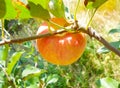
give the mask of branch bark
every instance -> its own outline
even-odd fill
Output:
[[[64,30],[61,31],[55,31],[51,33],[47,33],[39,35],[32,36],[23,38],[11,39],[5,39],[1,41],[0,42],[0,46],[7,44],[20,43],[27,41],[34,40],[40,38],[46,37],[58,34],[65,32],[68,32]]]
[[[24,38],[13,39],[9,40],[4,40],[0,41],[0,47],[2,45],[16,43],[21,43],[27,41],[34,40],[40,38],[46,37],[58,34],[65,32],[68,32],[65,30],[61,30],[59,31],[54,31],[53,33],[49,33],[38,35],[28,37]],[[78,31],[81,31],[87,34],[92,37],[93,37],[103,44],[105,47],[112,51],[120,57],[120,50],[119,50],[112,46],[101,36],[93,29],[92,28],[88,28],[88,30],[85,30],[85,28],[79,28]]]
[[[84,30],[84,28],[82,31],[92,37],[93,37],[103,44],[105,47],[112,51],[120,57],[120,50],[117,49],[111,45],[100,35],[93,29],[92,28],[88,28],[88,30]]]

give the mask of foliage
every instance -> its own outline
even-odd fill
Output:
[[[119,68],[120,66],[120,59],[116,55],[111,52],[110,52],[104,47],[100,48],[101,53],[107,53],[105,54],[101,54],[97,53],[97,49],[102,46],[95,40],[93,39],[91,40],[88,36],[88,39],[86,49],[82,56],[78,61],[71,65],[65,66],[57,66],[49,63],[42,59],[42,58],[37,51],[35,46],[35,41],[30,41],[18,44],[13,44],[0,46],[0,88],[90,88],[88,87],[95,88],[119,88],[120,78],[119,74],[120,72]],[[1,25],[0,23],[0,28],[1,30],[3,25],[5,26],[5,35],[4,35],[6,39],[10,39],[35,35],[37,30],[36,30],[41,22],[41,21],[45,20],[49,20],[52,14],[52,16],[65,18],[66,9],[65,5],[62,0],[9,0],[0,0],[0,19],[5,19],[5,23]],[[98,8],[108,0],[85,0],[84,4],[87,8],[88,9],[96,9]],[[112,41],[111,44],[116,47],[120,49],[119,32],[119,26],[118,28],[112,29],[109,31],[109,35],[114,36],[114,34],[118,34],[118,38],[117,41]],[[1,35],[3,33],[1,32],[0,32]],[[40,19],[40,21],[37,20]]]
[[[87,8],[91,9],[95,8],[96,10],[98,8],[108,0],[101,0],[103,1],[99,0],[85,0],[84,3]]]

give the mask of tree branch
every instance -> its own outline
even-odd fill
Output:
[[[89,35],[91,37],[93,37],[103,44],[105,47],[112,51],[120,57],[120,50],[117,49],[111,45],[100,35],[93,29],[89,27],[88,30],[86,30],[83,28],[78,29],[85,33]]]
[[[57,31],[52,32],[54,33],[49,33],[38,35],[28,37],[24,38],[13,39],[9,40],[4,40],[0,41],[0,47],[2,45],[16,43],[21,43],[27,41],[34,40],[40,38],[46,37],[58,34],[65,32],[68,32],[65,30],[59,30]],[[79,28],[78,31],[80,32],[81,31],[87,34],[92,37],[93,37],[103,44],[105,47],[112,51],[119,56],[120,56],[120,50],[119,50],[112,46],[101,36],[93,29],[92,28],[88,28],[88,30],[85,30],[85,28]]]
[[[54,35],[59,34],[64,32],[68,32],[64,30],[60,30],[62,31],[55,31],[51,33],[47,33],[39,35],[32,36],[23,38],[11,39],[5,39],[1,41],[0,42],[0,46],[7,44],[20,43],[27,41],[34,40],[36,39],[45,37]]]

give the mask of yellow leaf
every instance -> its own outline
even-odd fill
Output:
[[[105,11],[103,10],[108,11],[114,11],[112,10],[116,9],[117,4],[117,0],[108,0],[107,2],[102,5],[99,9],[101,12],[102,10]]]

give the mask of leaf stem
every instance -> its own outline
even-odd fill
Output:
[[[89,21],[86,27],[87,30],[89,26],[90,25],[95,14],[97,10],[98,9],[95,9],[92,14],[92,16],[91,16]]]
[[[77,15],[77,11],[79,6],[80,0],[78,0],[76,8],[74,14],[74,20],[77,20],[76,13]]]
[[[2,39],[6,38],[5,37],[4,32],[4,19],[1,19],[2,28],[1,32],[2,30]]]

